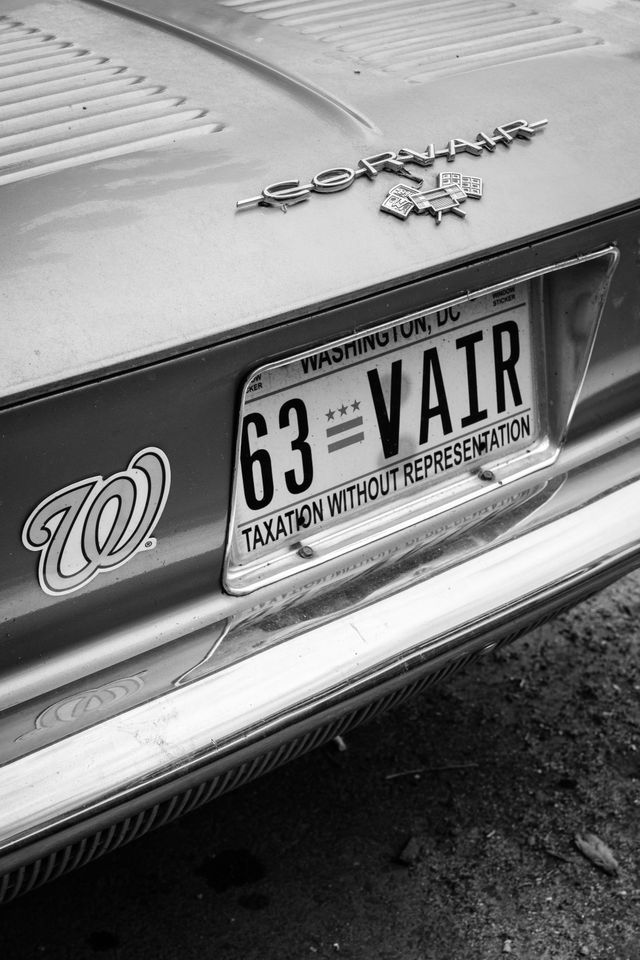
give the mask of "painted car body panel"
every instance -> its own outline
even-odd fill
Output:
[[[640,172],[640,131],[632,121],[640,93],[632,4],[562,5],[559,21],[546,10],[535,57],[500,39],[492,51],[462,22],[434,63],[402,59],[390,37],[362,47],[328,43],[336,13],[330,3],[331,29],[306,20],[304,0],[292,8],[301,23],[278,22],[279,5],[256,0],[257,16],[235,0],[204,7],[153,0],[130,4],[70,2],[7,5],[4,15],[120,62],[211,118],[195,135],[110,156],[90,154],[60,169],[0,172],[2,259],[0,322],[5,332],[0,353],[2,502],[0,693],[3,723],[0,784],[11,799],[0,819],[0,870],[10,870],[95,828],[174,790],[281,743],[425,671],[509,637],[640,561],[640,516],[632,510],[638,482],[640,351]],[[222,590],[241,391],[250,372],[265,364],[482,289],[581,258],[610,250],[610,284],[578,405],[556,463],[526,479],[491,487],[474,508],[459,507],[435,527],[426,523],[239,597]],[[301,178],[400,146],[420,150],[522,117],[535,121],[549,116],[549,125],[532,139],[423,169],[427,186],[442,169],[482,176],[485,194],[463,220],[410,216],[405,223],[380,213],[380,202],[399,177],[387,173],[288,208],[237,209],[236,202],[280,180]],[[86,488],[87,510],[106,484],[129,475],[145,450],[165,459],[172,482],[161,510],[121,564],[91,572],[69,593],[41,573],[47,546],[28,525],[44,502]],[[55,783],[57,807],[48,811],[31,784],[46,769]],[[478,587],[462,606],[452,593],[457,570],[477,578]],[[550,318],[579,338],[581,310]],[[527,568],[527,549],[539,562],[554,554],[548,580]],[[364,15],[357,3],[336,5],[354,30]],[[518,571],[508,592],[499,579],[506,562]],[[553,537],[562,528],[567,549],[556,554]],[[404,597],[411,598],[405,625],[397,613]],[[84,773],[65,777],[71,763]]]
[[[631,29],[625,44],[607,42],[540,59],[523,60],[412,84],[362,61],[280,28],[278,48],[266,22],[243,14],[235,18],[229,44],[243,56],[209,40],[234,11],[212,4],[211,20],[194,4],[149,4],[149,13],[194,24],[205,40],[195,44],[181,29],[158,29],[103,7],[73,3],[12,5],[6,13],[102,55],[116,56],[143,75],[210,111],[221,131],[179,143],[173,150],[160,148],[3,185],[2,243],[4,264],[1,298],[8,348],[0,358],[0,386],[5,402],[66,384],[241,335],[323,307],[430,274],[633,205],[638,194],[636,157],[640,148],[640,131],[610,108],[613,97],[626,118],[639,90]],[[435,237],[430,225],[417,218],[403,224],[379,216],[379,205],[392,181],[388,173],[336,195],[318,196],[283,215],[272,208],[237,212],[235,201],[258,193],[267,184],[291,178],[307,179],[323,169],[403,146],[421,150],[429,141],[442,146],[452,137],[468,138],[518,117],[539,120],[553,113],[543,135],[481,157],[460,156],[455,165],[484,176],[487,201],[461,224],[449,223]],[[323,77],[332,101],[314,92]],[[313,77],[305,79],[303,53]],[[251,59],[266,47],[269,56]]]
[[[5,618],[5,634],[0,650],[2,701],[8,707],[42,694],[54,687],[115,663],[164,642],[166,626],[156,633],[163,618],[181,620],[180,608],[202,605],[198,629],[241,615],[254,601],[228,597],[220,588],[234,465],[237,401],[244,378],[269,354],[286,356],[359,325],[367,326],[411,311],[427,297],[444,302],[455,288],[468,289],[477,283],[478,268],[474,265],[398,289],[391,298],[386,292],[357,304],[338,308],[253,335],[239,352],[236,343],[222,344],[181,358],[70,390],[2,412],[3,440],[12,451],[12,462],[2,478],[6,538],[14,547],[2,556],[1,603]],[[37,556],[20,545],[27,514],[46,496],[69,484],[94,475],[106,476],[123,469],[136,452],[150,445],[166,453],[172,472],[171,496],[156,530],[157,547],[139,554],[124,567],[97,578],[67,597],[48,596],[37,579]],[[597,340],[574,423],[577,437],[592,427],[595,407],[603,420],[631,414],[634,408],[633,373],[637,366],[638,331],[624,308],[630,296],[639,297],[637,273],[627,255],[615,271],[603,324],[625,351],[616,361],[626,393],[611,392],[609,373],[612,357],[606,341]],[[612,233],[608,224],[529,249],[509,253],[483,264],[483,281],[499,282],[533,267],[562,261],[591,245],[601,248]],[[615,235],[627,253],[634,243],[636,219],[630,214],[616,221]],[[258,594],[257,605],[276,610],[284,591],[279,587]],[[295,596],[301,580],[299,575],[285,585],[284,594]],[[189,632],[185,626],[171,627],[167,639]],[[46,669],[40,668],[43,648],[47,651]],[[148,624],[131,634],[130,623]]]

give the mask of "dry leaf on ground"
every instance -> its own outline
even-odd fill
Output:
[[[619,871],[619,866],[610,848],[598,837],[594,834],[588,833],[583,836],[579,834],[575,834],[575,843],[580,852],[592,862],[596,866],[611,875],[616,875]]]
[[[415,837],[410,837],[400,852],[395,858],[397,862],[403,865],[408,866],[416,862],[420,856],[420,846]]]

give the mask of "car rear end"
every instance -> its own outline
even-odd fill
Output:
[[[599,14],[578,28],[563,19],[470,9],[466,28],[457,4],[437,4],[427,49],[385,12],[297,4],[284,21],[277,5],[218,4],[207,12],[149,2],[132,9],[110,4],[21,5],[6,12],[0,108],[7,110],[3,149],[2,412],[2,565],[0,895],[7,900],[315,746],[519,634],[636,566],[640,557],[640,443],[639,131],[629,122],[640,88],[625,4],[609,26]],[[441,192],[402,218],[380,209],[396,184],[415,185]],[[444,171],[477,182],[464,199],[435,178]]]

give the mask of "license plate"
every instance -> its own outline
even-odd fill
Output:
[[[540,433],[538,390],[530,284],[524,282],[439,310],[427,312],[258,370],[247,382],[243,396],[229,556],[234,566],[258,566],[284,554],[311,555],[328,535],[335,539],[355,525],[384,535],[385,523],[437,495],[440,502],[453,494],[462,479],[489,475],[488,466],[511,459],[534,444]]]

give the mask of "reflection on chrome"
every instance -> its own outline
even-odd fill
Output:
[[[385,596],[354,609],[346,584],[341,612],[312,625],[304,620],[305,603],[297,612],[297,634],[183,686],[18,759],[0,771],[3,806],[0,812],[0,848],[5,855],[53,829],[83,824],[107,805],[131,803],[143,784],[146,791],[165,785],[172,790],[182,775],[201,775],[207,765],[219,771],[234,764],[239,750],[246,756],[259,754],[271,733],[285,738],[287,729],[311,729],[333,710],[363,704],[411,678],[438,668],[452,657],[481,650],[491,641],[513,632],[514,626],[547,612],[631,567],[640,556],[638,449],[636,444],[583,470],[578,463],[561,486],[527,518],[522,515],[515,529],[506,524],[504,536],[478,547],[476,554],[448,565],[443,554],[441,570],[396,592],[392,575]],[[30,784],[47,782],[47,792],[31,790]]]
[[[198,678],[208,672],[216,668],[214,657],[229,630],[230,621],[225,620],[213,627],[214,635],[211,645],[204,657],[197,663],[190,667],[173,682],[175,687],[179,687]],[[216,626],[218,631],[216,636]]]
[[[42,731],[54,728],[59,725],[71,725],[108,710],[116,703],[139,692],[144,686],[144,676],[147,671],[143,670],[138,674],[116,680],[73,694],[50,705],[36,717],[34,728],[16,738],[16,742],[29,738]]]

